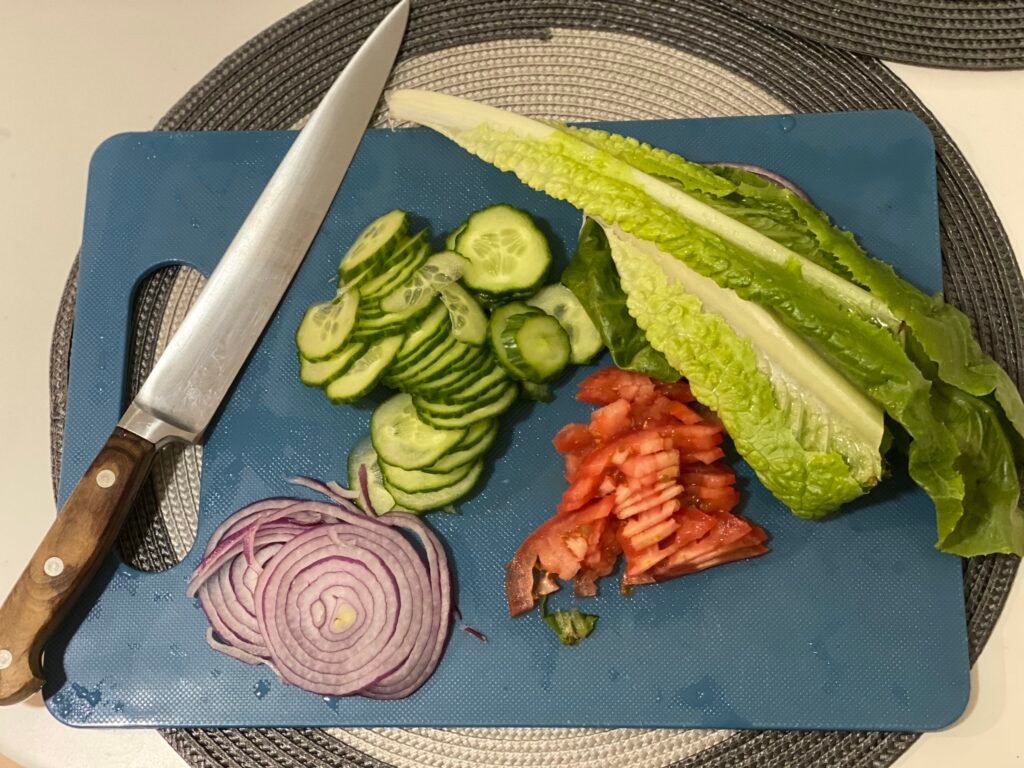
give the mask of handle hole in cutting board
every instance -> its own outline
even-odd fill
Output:
[[[145,572],[159,572],[171,568],[185,558],[195,542],[198,525],[199,490],[202,447],[171,444],[158,453],[149,477],[143,486],[118,539],[118,551],[127,565]],[[207,280],[199,271],[183,264],[159,268],[141,280],[136,289],[132,309],[126,380],[126,403],[132,400]]]

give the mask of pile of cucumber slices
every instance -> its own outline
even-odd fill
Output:
[[[521,391],[534,398],[546,397],[546,384],[571,364],[586,363],[604,347],[599,333],[575,295],[561,284],[542,285],[552,261],[548,242],[529,214],[507,205],[494,205],[474,213],[445,239],[446,250],[434,253],[427,229],[410,235],[408,213],[394,209],[368,224],[341,260],[336,297],[308,308],[296,333],[302,383],[322,388],[332,401],[345,404],[368,394],[379,381],[399,392],[376,408],[371,418],[370,433],[349,453],[349,482],[356,488],[359,466],[367,467],[370,502],[378,515],[396,508],[420,512],[447,507],[471,491],[483,470],[484,454],[497,436],[498,417],[514,403]]]

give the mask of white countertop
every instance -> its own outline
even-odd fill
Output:
[[[121,131],[149,129],[188,88],[241,43],[301,4],[298,0],[50,0],[4,0],[0,38],[0,242],[4,268],[0,289],[0,359],[6,361],[0,379],[0,432],[8,441],[0,467],[0,486],[6,491],[0,538],[0,596],[5,595],[54,514],[49,472],[48,357],[51,330],[62,286],[79,244],[87,164],[92,151],[105,137]],[[1024,152],[1020,151],[1019,126],[1024,125],[1024,71],[1008,73],[953,72],[894,65],[894,69],[935,113],[957,141],[985,185],[1020,259],[1024,256]],[[974,764],[997,767],[1024,764],[1020,727],[1024,714],[1024,686],[1010,682],[1024,680],[1024,597],[1018,585],[972,677],[973,691],[967,714],[956,725],[940,733],[926,735],[897,763],[902,768],[941,768]],[[39,698],[0,710],[0,766],[111,768],[146,765],[152,768],[179,768],[184,764],[155,731],[75,730],[53,721]]]

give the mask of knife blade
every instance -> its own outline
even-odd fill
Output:
[[[110,436],[73,491],[0,609],[0,705],[18,702],[43,686],[41,659],[45,643],[108,552],[160,446],[172,441],[198,442],[275,311],[317,233],[343,179],[383,91],[400,46],[409,15],[409,0],[401,0],[386,16],[349,61],[296,138],[211,275],[206,286]]]

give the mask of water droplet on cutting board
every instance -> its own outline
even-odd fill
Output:
[[[210,673],[213,678],[217,678],[222,674],[220,670],[218,669],[212,669]]]
[[[271,686],[269,681],[264,679],[257,682],[253,688],[256,698],[260,700],[264,699],[270,691]]]
[[[334,711],[337,711],[339,705],[340,697],[324,696],[323,699],[327,706]]]
[[[195,217],[191,217],[189,222],[192,229],[196,229],[200,228],[201,222]]]
[[[788,115],[786,116],[782,116],[779,120],[779,126],[782,131],[787,133],[793,130],[795,127],[796,122],[794,117]]]

